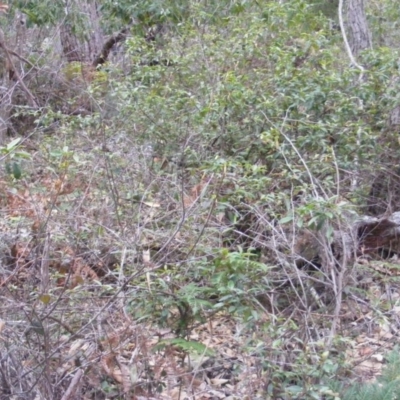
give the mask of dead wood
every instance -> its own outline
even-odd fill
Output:
[[[379,218],[366,216],[358,218],[355,222],[351,224],[344,230],[337,229],[334,233],[332,241],[328,244],[328,240],[324,240],[323,233],[319,232],[315,233],[308,231],[301,232],[296,239],[293,251],[297,265],[311,264],[315,264],[317,260],[324,260],[326,257],[327,247],[340,265],[344,255],[347,263],[353,261],[358,257],[367,255],[372,257],[376,256],[380,256],[384,253],[388,255],[400,254],[400,210],[387,217],[383,217]]]
[[[114,45],[126,39],[131,27],[131,25],[129,25],[116,34],[112,35],[104,44],[100,53],[92,62],[92,66],[96,68],[98,66],[104,64],[107,60],[112,49]]]

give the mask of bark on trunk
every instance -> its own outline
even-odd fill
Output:
[[[101,50],[103,41],[103,37],[100,26],[100,18],[96,1],[89,0],[79,4],[81,12],[85,19],[85,25],[87,28],[79,37],[73,32],[72,25],[67,21],[63,23],[60,29],[60,37],[64,56],[68,62],[74,62],[74,61],[91,63]]]
[[[366,17],[365,13],[364,0],[347,0],[347,15],[348,37],[349,42],[351,50],[355,58],[356,58],[361,51],[372,47],[371,36],[368,26]]]

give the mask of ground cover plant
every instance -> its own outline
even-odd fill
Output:
[[[399,312],[399,169],[398,160],[400,122],[397,36],[398,8],[389,1],[223,1],[93,1],[61,3],[22,0],[0,6],[3,33],[0,37],[1,56],[0,151],[1,212],[0,251],[0,399],[338,399],[397,398],[398,352],[396,348]]]

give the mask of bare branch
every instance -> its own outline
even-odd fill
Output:
[[[20,75],[16,69],[14,64],[12,60],[10,51],[5,41],[4,33],[0,28],[0,46],[4,51],[8,62],[14,74],[14,76],[23,89],[27,95],[31,106],[38,109],[38,105],[33,95],[27,87],[23,81]]]

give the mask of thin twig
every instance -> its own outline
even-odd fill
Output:
[[[5,41],[4,33],[0,28],[0,47],[4,50],[7,60],[12,68],[15,76],[18,82],[21,86],[24,91],[27,95],[31,106],[38,109],[38,105],[33,95],[27,87],[23,81],[14,64],[11,57],[10,51]]]
[[[71,381],[69,386],[67,390],[62,397],[61,400],[69,400],[75,398],[75,393],[77,390],[80,381],[83,375],[83,371],[82,369],[78,369]]]

